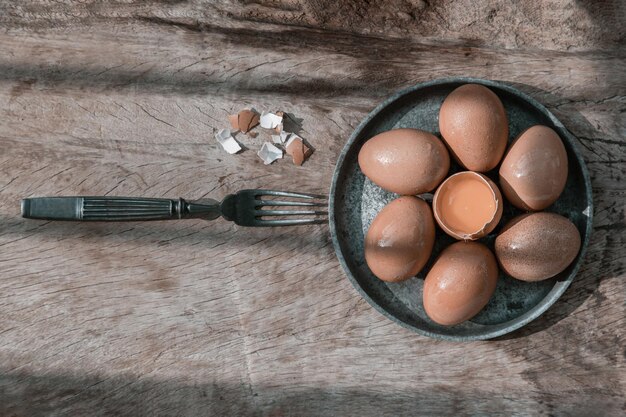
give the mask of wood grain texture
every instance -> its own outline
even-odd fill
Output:
[[[324,415],[623,415],[626,411],[625,312],[626,91],[623,2],[572,2],[553,0],[541,7],[531,2],[370,1],[337,3],[323,0],[241,1],[75,1],[0,2],[0,414],[9,416]],[[19,198],[46,195],[134,195],[152,197],[219,198],[246,186],[327,192],[336,158],[350,133],[367,113],[394,90],[426,80],[455,75],[483,77],[511,83],[546,105],[578,139],[592,177],[596,209],[592,239],[583,268],[568,291],[544,316],[514,334],[494,341],[461,344],[430,340],[408,332],[379,315],[353,290],[336,260],[326,226],[284,229],[245,230],[223,221],[198,221],[110,224],[73,224],[24,220],[19,217]],[[317,150],[301,168],[286,160],[265,167],[254,152],[265,138],[238,137],[250,149],[233,157],[220,150],[212,135],[228,124],[226,115],[245,106],[289,111],[302,121],[302,134]]]

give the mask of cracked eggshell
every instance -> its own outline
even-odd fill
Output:
[[[294,165],[300,166],[312,155],[313,151],[299,136],[294,135],[285,145],[285,150],[287,154],[291,155]]]
[[[503,104],[495,93],[486,87],[478,84],[465,84],[452,91],[446,98],[442,104],[439,115],[439,126],[442,137],[448,146],[453,157],[468,170],[480,172],[485,172],[495,168],[500,161],[506,148],[508,136],[508,119]]]
[[[470,171],[463,171],[449,177],[441,184],[435,193],[432,204],[435,219],[441,228],[449,235],[460,240],[476,240],[493,231],[501,219],[503,211],[503,203],[502,196],[496,184],[484,175]]]
[[[566,184],[568,173],[568,162],[566,150],[560,138],[556,132],[547,126],[535,125],[522,132],[511,145],[504,158],[499,171],[501,189],[508,201],[515,206],[523,210],[536,211],[545,209],[557,200],[561,194]]]
[[[449,154],[444,144],[435,136],[430,133],[416,129],[403,128],[390,130],[376,135],[363,144],[358,156],[358,162],[361,169],[368,178],[383,189],[402,195],[415,195],[431,191],[436,188],[448,172],[450,165]]]
[[[239,118],[238,114],[234,114],[232,115],[228,115],[228,119],[231,126],[233,130],[238,131],[239,129]]]
[[[240,130],[244,133],[248,133],[252,129],[259,124],[260,116],[257,112],[253,110],[246,109],[238,112],[238,126]]]
[[[365,260],[373,274],[383,281],[395,282],[402,281],[414,276],[423,268],[430,256],[433,248],[435,235],[435,227],[431,210],[427,203],[418,198],[410,196],[403,196],[387,204],[378,214],[373,221],[367,233],[365,241]]]

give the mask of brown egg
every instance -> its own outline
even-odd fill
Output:
[[[473,242],[457,242],[445,249],[437,259],[427,275],[423,289],[423,306],[428,316],[437,323],[444,325],[452,325],[460,323],[469,319],[476,315],[488,302],[495,290],[498,276],[498,269],[495,257],[487,247],[479,243]]]
[[[556,201],[564,189],[568,174],[568,163],[566,150],[557,133],[549,127],[537,125],[527,129],[518,136],[507,152],[499,171],[502,191],[509,202],[520,209],[529,210],[543,210]]]
[[[427,203],[417,197],[405,196],[392,201],[381,210],[373,221],[367,233],[365,241],[365,259],[372,272],[383,281],[398,282],[414,276],[423,268],[431,254],[434,242],[435,228],[431,210]]]
[[[502,196],[495,183],[484,175],[470,171],[464,171],[453,175],[446,179],[437,190],[433,199],[433,210],[436,221],[445,232],[451,236],[461,240],[475,240],[484,236],[492,231],[500,221],[503,211]]]
[[[506,147],[508,136],[508,119],[502,103],[496,94],[486,87],[475,84],[466,84],[456,89],[446,97],[441,107],[439,115],[439,124],[441,135],[451,151],[454,158],[463,166],[469,170],[483,172],[493,169],[501,159]]]
[[[444,144],[436,137],[430,133],[415,129],[393,129],[379,134],[368,140],[362,147],[358,156],[359,165],[364,174],[377,185],[386,190],[403,195],[414,195],[431,191],[435,189],[447,174],[450,164],[449,154]]]
[[[502,269],[512,277],[525,281],[538,281],[550,278],[558,274],[567,268],[576,257],[580,249],[581,239],[578,229],[569,219],[554,213],[544,212],[520,215],[507,223],[495,241],[495,252]]]

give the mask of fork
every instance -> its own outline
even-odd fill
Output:
[[[33,219],[80,221],[134,221],[200,218],[211,220],[221,217],[238,225],[252,227],[305,225],[325,222],[327,197],[322,195],[268,190],[247,189],[226,196],[221,202],[211,199],[204,199],[193,201],[167,199],[101,196],[47,197],[26,198],[21,201],[22,217]],[[263,197],[284,197],[280,200],[269,200]],[[281,209],[264,209],[267,207],[281,207]],[[278,216],[287,218],[271,219]]]

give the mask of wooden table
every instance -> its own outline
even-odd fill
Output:
[[[574,2],[555,0],[541,8],[537,2],[365,1],[292,0],[248,2],[222,1],[17,2],[0,0],[0,416],[333,415],[623,415],[625,408],[625,297],[626,91],[623,2]],[[370,110],[395,90],[429,79],[458,75],[482,77],[510,83],[544,103],[577,136],[592,177],[596,209],[592,241],[581,272],[563,297],[542,317],[511,336],[487,342],[451,343],[424,338],[397,326],[373,310],[350,285],[335,258],[327,226],[248,230],[220,220],[113,224],[72,224],[21,219],[19,198],[46,195],[132,195],[154,197],[218,198],[242,188],[261,187],[327,192],[336,158],[349,134]],[[317,150],[302,168],[283,160],[265,167],[255,153],[266,137],[238,137],[250,149],[234,157],[223,152],[212,135],[228,125],[227,115],[244,107],[289,111],[302,120],[302,134]]]

